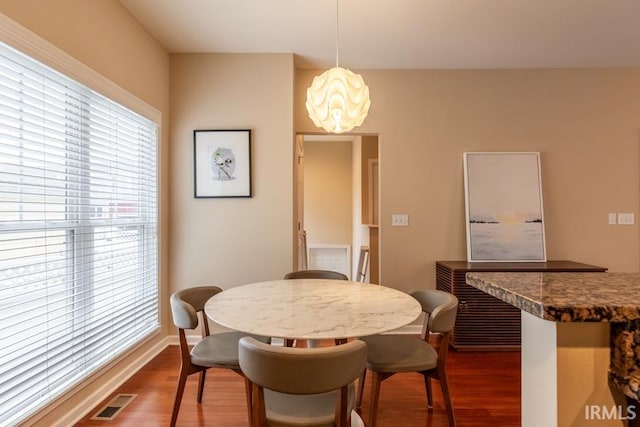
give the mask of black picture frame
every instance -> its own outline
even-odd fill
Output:
[[[194,144],[194,198],[252,198],[252,141],[250,129],[198,129],[193,132]]]

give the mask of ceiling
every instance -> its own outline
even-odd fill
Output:
[[[423,69],[593,67],[640,66],[640,0],[339,0],[339,64],[345,68],[362,69]],[[336,64],[336,0],[119,0],[135,18],[171,53],[198,52],[295,53],[298,68],[326,68]]]

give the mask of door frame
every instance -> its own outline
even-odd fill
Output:
[[[293,230],[292,249],[292,270],[299,270],[307,268],[308,262],[308,257],[304,223],[304,143],[306,135],[317,138],[333,139],[340,136],[328,134],[297,133],[294,139],[293,162],[293,217],[292,226]],[[353,212],[353,216],[358,216],[360,224],[369,226],[371,236],[371,221],[376,219],[380,212],[381,196],[379,187],[377,197],[370,194],[371,188],[361,190],[366,191],[370,218],[361,218],[361,212]],[[360,136],[375,136],[377,140],[377,159],[373,160],[369,159],[365,164],[360,163],[360,167],[365,175],[371,179],[371,173],[376,173],[377,181],[379,185],[380,171],[380,136],[368,134],[349,134],[341,136],[353,138]],[[376,277],[376,283],[379,279],[379,271],[380,267],[379,256],[380,248],[376,243],[377,253],[370,253],[370,262],[373,261],[378,270]],[[375,224],[375,238],[378,239],[378,231],[379,225]],[[351,241],[353,255],[357,252],[357,248],[353,247],[354,240]],[[375,206],[374,199],[378,204]]]

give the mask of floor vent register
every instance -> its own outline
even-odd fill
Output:
[[[91,420],[112,420],[138,395],[134,394],[118,394],[92,417]]]

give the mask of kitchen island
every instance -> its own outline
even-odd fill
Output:
[[[640,376],[640,274],[622,273],[485,273],[469,272],[465,278],[468,284],[521,310],[522,338],[521,352],[522,356],[522,427],[622,426],[640,416],[639,394]]]

